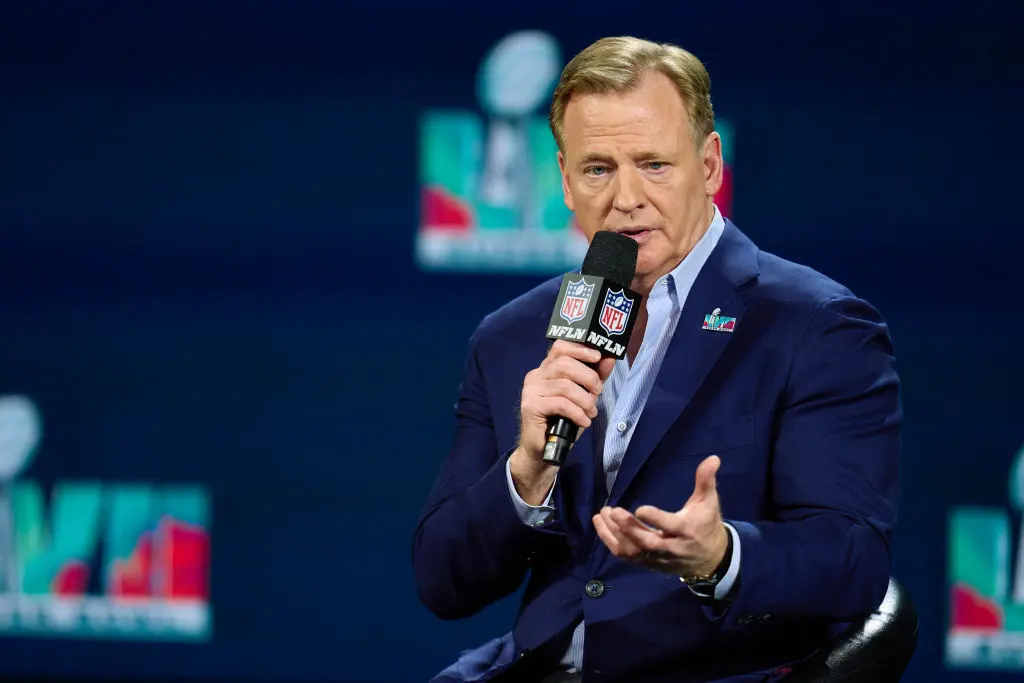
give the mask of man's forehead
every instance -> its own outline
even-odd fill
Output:
[[[566,108],[563,123],[566,137],[580,137],[584,138],[621,135],[674,137],[680,128],[688,127],[685,105],[673,86],[669,83],[667,92],[664,87],[644,87],[621,93],[590,93],[572,96]]]
[[[564,128],[564,138],[567,155],[580,158],[605,158],[626,154],[632,157],[655,156],[676,148],[682,140],[689,139],[689,124],[682,112],[676,112],[674,116],[648,110],[634,110],[630,116],[630,112],[610,112],[603,115],[599,112],[586,116],[566,116]]]

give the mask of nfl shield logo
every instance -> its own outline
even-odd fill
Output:
[[[626,327],[626,324],[634,302],[633,300],[624,295],[624,291],[620,290],[607,292],[603,308],[600,315],[599,323],[609,336],[622,334]]]
[[[595,284],[588,283],[582,277],[577,282],[569,282],[566,289],[565,296],[560,311],[560,317],[570,324],[583,319],[586,315]]]

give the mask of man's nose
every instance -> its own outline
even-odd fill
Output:
[[[623,169],[616,173],[613,202],[614,208],[622,213],[629,214],[642,206],[642,180],[635,169]]]

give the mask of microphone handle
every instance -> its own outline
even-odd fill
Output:
[[[558,415],[548,417],[548,425],[547,438],[542,456],[542,460],[546,463],[561,467],[564,463],[572,446],[578,438],[580,427],[567,418]],[[585,364],[596,370],[597,365],[592,363]]]
[[[559,416],[551,416],[548,420],[548,436],[545,445],[542,458],[544,462],[561,467],[564,463],[572,445],[577,439],[579,432],[579,427],[569,419]]]

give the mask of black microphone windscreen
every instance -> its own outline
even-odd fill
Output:
[[[636,269],[639,245],[636,241],[624,235],[608,231],[600,231],[595,234],[587,251],[580,274],[602,277],[627,288],[631,285]]]

